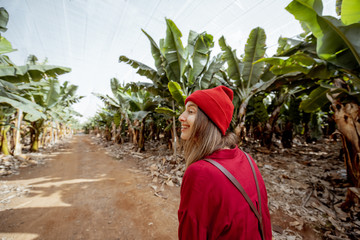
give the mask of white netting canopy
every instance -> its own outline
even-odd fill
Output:
[[[67,80],[74,84],[79,86],[78,94],[88,96],[75,106],[76,110],[86,117],[93,115],[97,107],[98,102],[91,92],[110,93],[110,78],[115,77],[122,82],[146,80],[135,74],[134,69],[127,65],[118,61],[120,54],[154,67],[151,54],[149,41],[142,32],[141,27],[158,43],[160,38],[164,38],[166,29],[165,17],[173,20],[183,34],[182,43],[187,46],[187,36],[190,29],[200,33],[204,31],[214,36],[215,46],[213,52],[219,52],[218,39],[223,35],[231,47],[237,50],[238,55],[242,54],[248,35],[252,29],[259,26],[265,29],[267,37],[268,55],[274,54],[279,36],[292,37],[302,32],[301,26],[285,8],[291,0],[188,0],[184,1],[176,0],[0,0],[0,6],[5,8],[9,13],[8,31],[1,34],[19,51],[8,54],[12,61],[19,65],[23,65],[29,54],[34,54],[41,61],[48,57],[48,64],[65,66],[72,68],[72,72],[60,77],[60,80]],[[323,0],[325,14],[335,15],[335,0]]]

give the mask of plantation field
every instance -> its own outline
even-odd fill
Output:
[[[44,164],[22,168],[20,174],[0,178],[0,238],[7,239],[177,239],[177,213],[181,180],[178,173],[183,171],[184,164],[180,154],[177,160],[172,159],[172,151],[159,142],[147,143],[145,152],[137,152],[133,144],[127,143],[121,145],[113,144],[93,135],[78,135],[63,142],[52,149],[41,149]],[[274,239],[334,239],[338,238],[351,239],[360,233],[359,223],[356,219],[359,211],[358,207],[353,207],[347,214],[340,209],[340,204],[344,201],[347,188],[345,170],[339,155],[341,144],[339,140],[325,139],[315,144],[307,145],[296,140],[292,150],[275,147],[270,150],[250,142],[241,147],[254,157],[266,183],[269,199],[269,208],[271,213]]]

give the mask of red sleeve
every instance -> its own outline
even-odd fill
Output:
[[[209,198],[209,183],[206,179],[205,175],[202,172],[202,166],[198,164],[193,164],[189,166],[184,175],[182,184],[181,189],[181,194],[180,205],[178,213],[179,225],[178,233],[179,239],[207,239],[208,218],[209,204],[208,200]]]

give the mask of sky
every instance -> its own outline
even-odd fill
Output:
[[[0,0],[0,7],[4,7],[9,14],[8,30],[1,35],[8,40],[17,51],[7,54],[16,65],[24,65],[28,56],[33,53],[42,63],[47,58],[47,64],[69,67],[73,70],[67,74],[58,77],[61,82],[68,81],[72,84],[79,86],[77,94],[85,97],[78,103],[74,105],[74,109],[84,116],[78,120],[82,122],[94,115],[103,105],[101,101],[91,93],[111,94],[110,79],[115,77],[121,82],[126,82],[148,81],[143,77],[137,75],[135,69],[124,63],[119,63],[119,56],[124,55],[154,68],[154,61],[151,54],[149,41],[140,29],[144,29],[158,44],[161,38],[165,38],[166,32],[165,17],[173,20],[183,35],[182,39],[183,45],[187,46],[187,37],[190,29],[200,33],[205,31],[214,37],[215,45],[212,51],[214,55],[220,52],[218,41],[219,37],[224,36],[228,44],[237,51],[238,56],[243,53],[245,43],[252,29],[259,26],[264,29],[267,36],[267,55],[271,56],[276,52],[278,37],[294,37],[302,32],[300,24],[285,8],[291,1],[286,0],[138,0]],[[324,9],[323,14],[335,16],[335,0],[323,0]]]

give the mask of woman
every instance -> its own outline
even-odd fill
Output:
[[[272,239],[270,217],[267,202],[267,194],[264,182],[256,165],[252,159],[259,186],[261,207],[260,207],[256,184],[252,170],[246,155],[237,146],[237,138],[235,134],[226,132],[232,119],[234,107],[232,103],[233,95],[232,90],[224,86],[219,86],[215,88],[196,91],[185,100],[185,110],[179,117],[181,124],[181,139],[185,140],[185,156],[187,168],[184,175],[181,190],[181,199],[178,213],[179,225],[178,239],[251,239],[261,239],[259,220],[251,209],[249,204],[240,192],[220,170],[212,164],[204,160],[205,158],[214,160],[228,170],[242,186],[257,210],[261,209],[264,235],[263,239]]]

